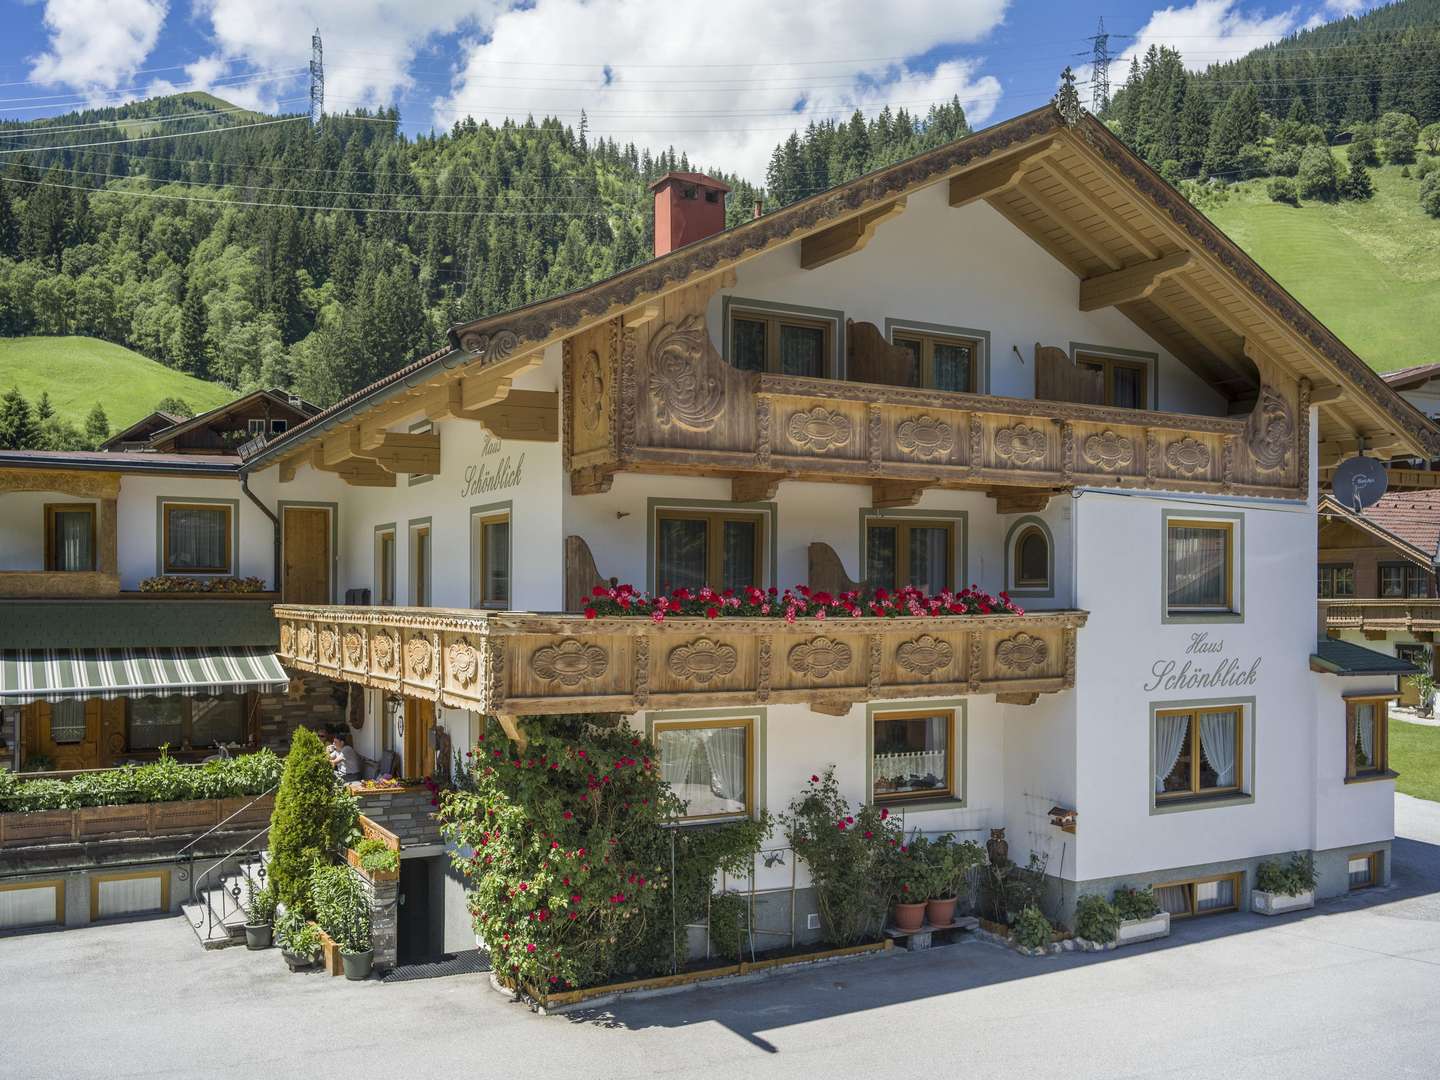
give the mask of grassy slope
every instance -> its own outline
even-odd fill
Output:
[[[1205,211],[1219,226],[1372,367],[1382,371],[1440,359],[1440,223],[1425,215],[1418,205],[1418,180],[1402,177],[1397,165],[1371,169],[1377,191],[1370,202],[1327,204],[1304,202],[1299,209],[1268,201],[1264,179],[1234,186],[1227,201]]]
[[[87,337],[25,337],[0,339],[0,393],[16,385],[32,404],[47,390],[58,416],[80,425],[98,400],[104,407],[113,433],[148,414],[162,398],[173,396],[183,398],[197,413],[226,402],[237,395],[225,386],[197,379],[160,364],[121,346]]]
[[[1440,727],[1409,723],[1393,718],[1390,724],[1389,764],[1400,776],[1396,783],[1397,790],[1416,797],[1440,802]]]

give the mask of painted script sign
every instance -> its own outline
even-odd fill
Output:
[[[1194,632],[1185,651],[1185,659],[1159,659],[1152,664],[1150,681],[1143,688],[1148,692],[1162,689],[1166,691],[1244,687],[1254,686],[1258,680],[1262,660],[1258,656],[1246,666],[1245,661],[1230,657],[1223,657],[1224,640],[1211,640],[1206,632]]]
[[[496,460],[471,464],[465,470],[461,494],[462,500],[518,486],[522,482],[523,466],[526,455],[522,452],[516,460],[507,455]]]

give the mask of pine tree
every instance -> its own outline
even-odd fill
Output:
[[[47,391],[42,390],[41,394],[35,405],[35,415],[37,420],[43,423],[54,415],[54,408]]]
[[[1362,201],[1372,198],[1375,192],[1373,181],[1365,165],[1357,161],[1351,163],[1345,176],[1340,183],[1340,195],[1343,199]]]
[[[302,912],[310,910],[309,885],[311,868],[317,860],[327,859],[336,842],[334,823],[337,788],[336,776],[319,737],[308,728],[298,727],[293,734],[275,801],[270,830],[270,878],[279,899],[286,907]]]
[[[207,377],[210,365],[210,350],[208,340],[207,314],[204,299],[198,286],[192,285],[187,289],[181,308],[179,338],[177,349],[179,368],[199,378]]]
[[[107,415],[101,403],[97,401],[86,417],[84,432],[92,447],[97,447],[109,437],[110,427]]]
[[[66,184],[66,176],[57,169],[50,169],[40,184],[35,185],[26,201],[21,224],[21,250],[26,256],[48,264],[50,271],[58,273],[61,269],[63,253],[72,232],[73,204],[69,194],[61,185]]]
[[[10,195],[9,185],[0,177],[0,257],[12,258],[18,256],[20,251],[21,239],[20,223],[15,213]]]
[[[0,450],[21,450],[38,448],[40,444],[40,431],[33,415],[32,408],[15,385],[0,398]]]
[[[1204,162],[1211,121],[1209,104],[1203,91],[1193,80],[1186,79],[1184,83],[1184,98],[1179,120],[1176,159],[1179,163],[1182,176],[1191,177],[1199,172]]]

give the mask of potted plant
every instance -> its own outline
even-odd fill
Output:
[[[891,850],[887,860],[890,873],[891,922],[895,930],[908,933],[921,930],[925,922],[930,876],[928,861],[928,844],[922,836],[907,844],[901,844]]]
[[[1251,907],[1254,912],[1266,915],[1273,915],[1313,908],[1316,878],[1312,856],[1308,853],[1295,852],[1285,863],[1278,860],[1262,862],[1256,872],[1256,886],[1251,895]]]
[[[318,927],[306,921],[297,911],[287,911],[275,921],[274,931],[284,959],[292,972],[313,968],[320,954],[321,948],[320,932]]]
[[[1116,890],[1113,897],[1113,905],[1119,915],[1120,923],[1116,933],[1117,943],[1122,945],[1142,942],[1165,937],[1170,934],[1170,912],[1161,910],[1151,888],[1146,886],[1138,889],[1123,887]]]
[[[312,875],[311,896],[320,926],[338,945],[346,979],[357,981],[369,978],[373,964],[373,951],[369,900],[355,874],[348,865],[316,864]]]
[[[248,901],[246,907],[246,917],[245,932],[247,949],[256,950],[269,948],[272,943],[272,923],[274,919],[277,903],[274,889],[268,885],[256,890],[253,878],[247,878]]]
[[[942,927],[953,924],[960,894],[969,892],[969,874],[985,861],[985,853],[979,845],[970,841],[956,842],[952,834],[947,834],[933,841],[926,842],[927,888],[926,918],[932,926]]]

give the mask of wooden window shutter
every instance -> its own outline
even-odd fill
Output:
[[[1103,405],[1105,401],[1104,374],[1100,372],[1080,368],[1063,349],[1051,346],[1044,346],[1037,342],[1035,346],[1035,395],[1038,400],[1059,401]]]

